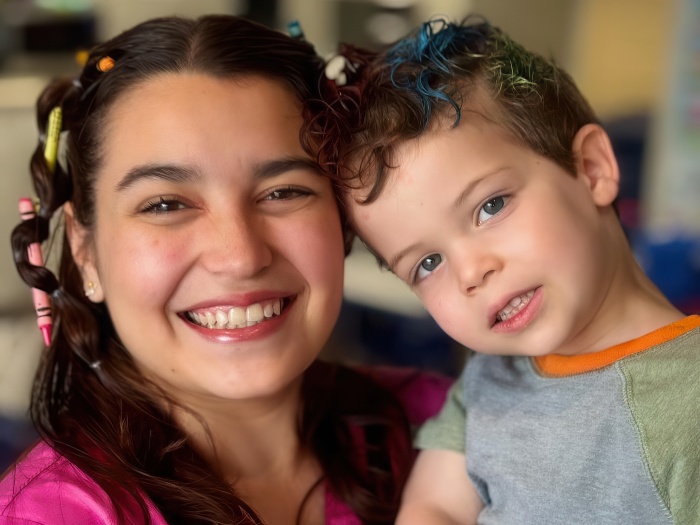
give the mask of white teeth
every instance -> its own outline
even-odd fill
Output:
[[[218,310],[215,315],[218,328],[219,327],[223,327],[228,324],[228,315],[224,312],[220,310]]]
[[[253,305],[249,306],[246,312],[246,319],[249,323],[253,322],[254,323],[260,321],[264,318],[263,309],[262,305],[258,304]]]
[[[241,328],[254,325],[267,319],[273,318],[281,313],[282,305],[282,301],[278,299],[270,302],[251,304],[247,308],[239,307],[233,307],[227,310],[223,309],[216,309],[197,312],[189,312],[188,317],[192,322],[211,329],[232,329]]]
[[[246,320],[246,312],[244,308],[239,307],[235,307],[230,309],[228,313],[229,326],[234,328],[243,324]]]
[[[534,295],[534,290],[529,291],[529,292],[513,298],[509,302],[497,315],[497,319],[500,321],[504,321],[514,316],[522,310],[529,302]]]

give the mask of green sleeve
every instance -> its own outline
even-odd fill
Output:
[[[663,500],[673,515],[674,523],[685,525],[700,523],[700,411],[697,404],[700,397],[700,329],[695,329],[657,347],[635,355],[620,362],[620,368],[626,379],[626,390],[625,395],[640,436],[650,473]]]
[[[421,426],[416,436],[414,444],[419,449],[436,449],[449,450],[464,453],[465,447],[466,415],[464,400],[464,373],[452,386],[449,391],[445,402],[439,413]]]

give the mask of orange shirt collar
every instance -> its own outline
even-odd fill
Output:
[[[700,327],[700,315],[692,315],[633,340],[622,343],[598,352],[569,356],[554,354],[532,358],[538,370],[546,376],[563,377],[593,371],[612,364],[625,357],[648,349],[673,339],[695,328]]]

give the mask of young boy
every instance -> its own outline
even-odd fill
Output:
[[[354,229],[382,263],[415,291],[442,329],[474,352],[441,415],[423,428],[418,440],[422,450],[404,495],[399,524],[457,523],[550,525],[555,524],[700,524],[700,316],[686,316],[673,307],[636,264],[614,208],[619,182],[618,166],[608,137],[570,77],[555,65],[527,51],[484,21],[453,24],[433,20],[366,65],[348,58],[359,78],[347,86],[331,86],[334,97],[310,125],[311,137],[323,136],[319,158],[337,179]]]

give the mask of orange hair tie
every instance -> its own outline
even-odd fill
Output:
[[[96,68],[100,71],[106,73],[114,67],[115,63],[114,59],[108,56],[103,56],[97,63]]]

